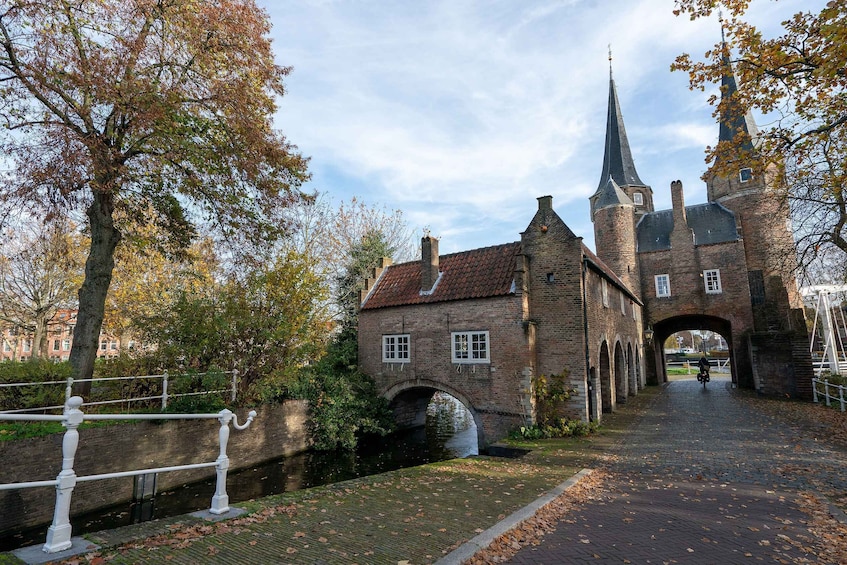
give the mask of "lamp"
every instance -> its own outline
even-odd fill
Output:
[[[644,332],[644,335],[645,341],[650,342],[652,341],[654,335],[654,331],[651,324],[648,324],[648,326]]]

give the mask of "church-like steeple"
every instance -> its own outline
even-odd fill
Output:
[[[754,143],[758,134],[758,129],[750,111],[739,107],[736,96],[738,90],[729,55],[729,49],[725,41],[722,27],[722,57],[724,68],[721,87],[721,102],[722,108],[720,119],[719,141],[732,141],[738,133],[743,132],[748,138],[744,144],[743,149],[752,152],[754,148]]]
[[[640,179],[635,167],[627,137],[616,91],[615,83],[612,74],[610,52],[610,76],[608,108],[603,168],[598,186],[598,193],[606,185],[610,176],[620,187],[635,185],[640,186],[646,186]]]

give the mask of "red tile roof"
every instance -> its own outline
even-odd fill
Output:
[[[516,257],[520,253],[521,247],[520,241],[506,244],[439,256],[440,276],[434,292],[430,294],[421,294],[421,266],[419,261],[392,265],[385,270],[363,305],[362,310],[379,308],[508,295],[514,292],[513,286]]]

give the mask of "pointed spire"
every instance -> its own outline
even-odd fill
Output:
[[[734,98],[738,90],[729,54],[729,49],[726,43],[722,15],[720,15],[722,59],[724,70],[721,85],[721,103],[722,107],[719,125],[719,141],[732,141],[739,132],[744,132],[750,137],[742,149],[748,151],[754,151],[754,142],[758,135],[758,129],[749,108],[742,113],[737,106],[737,102]]]
[[[610,176],[618,186],[634,185],[645,186],[637,174],[626,134],[612,73],[611,58],[611,48],[609,52],[610,70],[610,79],[605,148],[603,167],[597,192],[600,193]]]

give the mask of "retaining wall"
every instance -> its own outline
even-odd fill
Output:
[[[221,423],[211,420],[175,420],[154,422],[120,423],[98,428],[81,429],[74,469],[78,476],[215,461],[219,453],[218,433]],[[263,406],[257,409],[258,415],[249,428],[240,432],[232,426],[227,451],[230,461],[230,470],[248,467],[268,460],[301,452],[310,447],[308,433],[308,407],[306,401],[288,401],[281,405]],[[54,480],[62,468],[62,433],[49,436],[17,441],[0,442],[0,483]],[[9,531],[48,523],[52,520],[56,496],[55,487],[34,488],[0,491],[0,535]],[[133,476],[80,483],[74,489],[71,506],[71,516],[130,500],[133,493]],[[161,491],[214,476],[215,467],[162,473],[157,478],[157,489]],[[248,409],[235,410],[240,423],[246,421]]]

